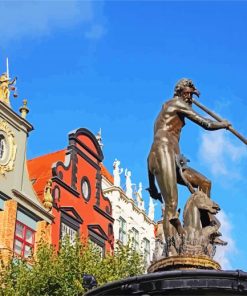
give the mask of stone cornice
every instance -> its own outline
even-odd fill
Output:
[[[96,211],[109,220],[113,223],[114,222],[114,218],[107,213],[101,209],[96,205],[93,206],[93,207],[95,211]]]
[[[129,203],[132,205],[134,211],[135,210],[138,214],[142,214],[144,218],[144,220],[150,224],[156,225],[156,223],[149,218],[146,213],[146,212],[138,208],[138,207],[135,203],[133,199],[129,198],[121,188],[117,186],[112,186],[110,187],[102,190],[104,194],[111,193],[115,191],[116,193],[116,191],[120,193],[120,197],[124,202]]]
[[[34,213],[42,219],[43,219],[50,223],[54,220],[54,216],[48,212],[47,211],[45,208],[43,208],[41,204],[39,205],[30,199],[26,194],[15,189],[12,190],[12,191],[15,197],[19,198],[20,202],[21,200],[20,204],[24,207],[26,206],[24,205],[31,207],[34,211]]]
[[[53,178],[52,176],[52,181],[54,181],[54,182],[62,187],[72,194],[76,197],[79,197],[80,195],[80,193],[76,190],[74,189],[70,186],[66,184],[63,180],[59,179],[59,177],[55,176]]]
[[[11,120],[13,124],[14,126],[17,122],[20,127],[23,126],[26,128],[27,132],[29,132],[33,130],[33,127],[29,122],[14,111],[8,106],[4,103],[0,101],[0,110],[4,111],[2,115],[6,114],[9,120],[11,117]]]

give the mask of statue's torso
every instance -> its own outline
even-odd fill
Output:
[[[160,145],[165,144],[163,145],[168,145],[175,149],[176,153],[179,153],[179,149],[178,144],[182,127],[185,125],[184,119],[183,115],[179,113],[179,104],[181,103],[181,99],[173,98],[165,103],[162,107],[162,109],[159,114],[156,120],[154,127],[154,142]]]

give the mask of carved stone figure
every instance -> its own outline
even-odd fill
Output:
[[[141,199],[142,199],[142,193],[143,187],[142,186],[142,182],[139,182],[138,191],[137,192]]]
[[[181,79],[176,85],[174,91],[174,97],[166,102],[163,106],[154,124],[154,140],[148,158],[149,185],[148,189],[151,197],[165,202],[165,208],[163,224],[165,237],[168,239],[175,236],[178,230],[184,231],[178,218],[179,213],[177,212],[178,196],[177,183],[184,185],[191,184],[191,189],[198,188],[204,192],[210,198],[211,183],[207,178],[195,170],[187,166],[182,166],[183,177],[181,176],[179,167],[181,159],[180,155],[179,142],[181,131],[185,123],[186,118],[192,121],[207,130],[216,130],[230,127],[230,123],[226,121],[219,122],[203,117],[192,109],[193,94],[199,96],[199,92],[190,79]],[[155,183],[155,178],[157,182],[161,193],[159,193]]]
[[[113,164],[113,173],[114,181],[114,185],[120,187],[121,182],[120,177],[121,173],[122,175],[123,169],[124,168],[119,168],[120,164],[120,161],[116,159],[115,160]]]
[[[52,181],[50,178],[47,182],[47,183],[44,190],[44,199],[43,203],[45,208],[48,208],[46,209],[51,210],[53,201],[53,198],[51,193],[52,189]]]
[[[9,106],[10,104],[9,98],[10,96],[10,86],[14,84],[16,80],[16,78],[15,78],[11,81],[6,73],[3,73],[0,77],[0,100]],[[15,90],[14,86],[13,89],[14,90]]]
[[[152,220],[154,220],[154,216],[155,206],[152,198],[150,196],[149,204],[148,217]]]
[[[131,178],[131,171],[128,171],[126,167],[125,171],[126,185],[126,194],[129,198],[133,198],[133,192]]]
[[[95,137],[96,137],[97,140],[101,148],[102,150],[104,145],[104,143],[103,145],[102,136],[102,129],[100,128],[98,132]]]
[[[142,186],[142,182],[139,182],[138,191],[137,189],[136,195],[137,203],[138,207],[142,210],[145,210],[144,201],[142,197],[142,190],[143,190]]]

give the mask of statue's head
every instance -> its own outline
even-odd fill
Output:
[[[212,214],[217,214],[220,210],[220,208],[218,204],[214,202],[211,198],[208,197],[206,193],[205,193],[200,190],[199,190],[194,193],[193,192],[192,198],[194,202],[199,210],[203,210],[208,212]]]
[[[7,75],[7,73],[3,73],[0,77],[0,82],[4,82],[9,81],[9,79]]]
[[[120,163],[120,161],[116,159],[115,159],[113,163],[113,167],[114,169],[119,167]]]
[[[199,97],[200,93],[199,92],[196,88],[192,80],[190,79],[184,78],[180,80],[179,80],[176,85],[174,89],[174,96],[178,96],[180,97],[184,95],[186,93],[190,94],[191,98],[192,98],[193,93],[194,94]]]

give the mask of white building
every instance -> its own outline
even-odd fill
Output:
[[[120,162],[118,161],[116,166],[116,159],[113,168],[114,166],[113,176],[102,166],[102,187],[104,195],[110,199],[112,206],[112,215],[115,220],[113,228],[115,240],[115,244],[118,240],[124,244],[126,244],[130,238],[131,239],[136,250],[140,251],[145,257],[148,265],[153,258],[153,254],[155,247],[155,231],[156,223],[149,217],[154,217],[154,208],[150,208],[151,213],[147,214],[144,207],[144,202],[142,198],[142,186],[139,182],[139,188],[134,190],[133,196],[128,196],[131,192],[129,187],[131,183],[130,177],[130,173],[125,173],[126,181],[125,192],[120,185],[120,174],[124,171],[119,168]]]

